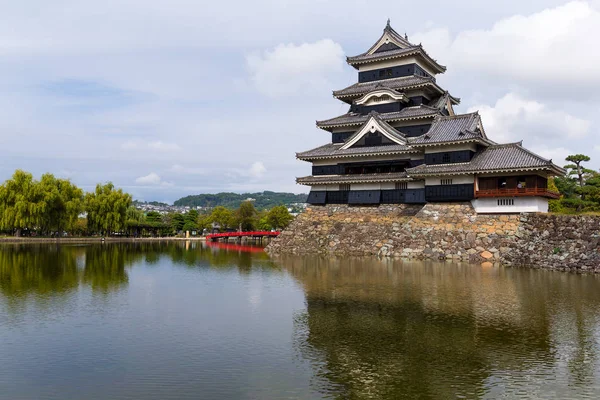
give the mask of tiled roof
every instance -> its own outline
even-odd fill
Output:
[[[431,77],[426,77],[416,75],[408,76],[368,82],[356,83],[348,87],[341,90],[333,91],[333,96],[338,97],[357,96],[366,94],[375,90],[386,88],[394,90],[402,90],[427,85],[435,84],[435,79]]]
[[[419,151],[413,149],[409,146],[396,144],[392,145],[361,147],[353,147],[346,149],[341,149],[343,144],[328,143],[328,144],[303,152],[297,153],[296,156],[299,159],[305,160],[322,158],[345,157],[355,157],[364,155],[387,154],[385,155],[394,154],[414,153]]]
[[[421,106],[408,107],[396,112],[378,114],[383,121],[390,122],[405,119],[416,118],[433,117],[440,114],[439,110],[429,106],[419,105]],[[316,122],[317,126],[321,128],[349,125],[359,125],[368,120],[369,115],[365,115],[353,113],[349,113],[330,119]]]
[[[359,55],[352,57],[347,57],[347,62],[351,65],[359,64],[382,59],[394,58],[416,53],[420,53],[431,66],[439,72],[444,72],[447,68],[439,64],[426,53],[420,44],[416,45],[409,42],[408,37],[403,37],[392,28],[389,19],[381,36],[368,51]],[[381,46],[381,41],[386,36],[391,39],[391,45],[395,41],[396,45],[385,47],[385,50],[380,51],[385,44]]]
[[[486,139],[479,129],[481,125],[481,119],[478,113],[472,113],[453,116],[439,116],[435,118],[429,131],[423,135],[409,139],[411,145],[430,145],[458,141],[477,140],[486,141]]]
[[[368,124],[372,122],[371,117],[380,126],[383,132],[381,133],[386,133],[394,141],[404,144],[406,144],[407,140],[404,134],[398,131],[386,122],[381,118],[379,113],[372,111],[368,116],[368,118],[365,122],[355,133],[345,140],[345,143],[351,142],[357,138]]]
[[[369,62],[382,60],[402,57],[415,54],[420,54],[433,68],[439,72],[442,72],[446,71],[446,67],[440,64],[428,55],[421,45],[414,46],[392,50],[384,52],[378,52],[371,54],[364,53],[360,55],[351,57],[347,57],[347,62],[353,66]]]
[[[504,171],[535,170],[550,170],[558,174],[565,174],[564,170],[552,163],[552,160],[548,160],[522,147],[521,143],[509,143],[511,144],[492,145],[477,153],[470,162],[466,163],[431,165],[421,165],[413,168],[407,169],[409,176],[419,176],[487,172]]]
[[[319,184],[357,183],[372,182],[408,181],[412,179],[407,176],[406,172],[401,172],[399,173],[366,174],[354,175],[338,175],[316,176],[309,176],[297,178],[296,182],[300,184],[310,185]]]
[[[448,91],[447,90],[444,94],[434,99],[428,104],[429,106],[437,108],[441,110],[442,109],[446,106],[447,101],[450,100],[451,103],[455,105],[460,104],[460,98],[457,98],[451,95],[450,95]]]

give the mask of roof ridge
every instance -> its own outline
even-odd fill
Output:
[[[522,140],[520,141],[504,143],[498,143],[494,145],[489,146],[489,148],[497,148],[510,147],[517,146],[522,147]]]
[[[523,140],[520,141],[502,144],[498,144],[487,147],[490,148],[496,148],[513,147],[517,147],[529,154],[537,158],[546,162],[546,163],[553,164],[552,159],[547,159],[537,154],[523,146]]]
[[[452,116],[448,115],[444,115],[439,118],[441,119],[447,120],[454,119],[467,118],[471,117],[475,115],[479,115],[478,111],[474,111],[476,112],[461,114],[456,114]]]

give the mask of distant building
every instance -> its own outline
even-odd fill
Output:
[[[333,92],[334,97],[348,104],[350,108],[346,114],[330,119],[317,122],[317,126],[331,134],[331,142],[311,150],[297,153],[297,158],[312,163],[312,175],[296,179],[298,183],[312,187],[307,202],[313,204],[390,204],[465,201],[471,201],[476,211],[484,213],[503,212],[548,212],[548,198],[556,198],[557,194],[547,190],[547,177],[566,173],[563,169],[523,147],[521,142],[504,144],[495,143],[487,136],[478,113],[456,114],[453,107],[461,101],[436,84],[436,75],[445,72],[446,68],[428,55],[421,45],[415,45],[392,29],[388,21],[382,35],[367,52],[347,59],[348,64],[358,70],[358,82],[344,89]]]

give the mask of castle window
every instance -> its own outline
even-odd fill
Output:
[[[444,153],[442,157],[442,163],[450,163],[451,158],[449,153]]]
[[[386,95],[381,95],[383,96],[373,98],[373,102],[378,102],[387,101],[391,99],[390,96]]]
[[[441,179],[441,185],[452,185],[452,179]]]
[[[398,190],[406,190],[407,188],[407,182],[397,182],[399,183],[395,183],[395,189]]]
[[[391,77],[393,76],[392,69],[390,68],[386,69],[384,69],[379,71],[379,78]]]
[[[342,191],[350,191],[350,184],[340,184],[339,186],[339,190]]]
[[[498,199],[497,201],[497,205],[500,206],[514,206],[514,199]]]

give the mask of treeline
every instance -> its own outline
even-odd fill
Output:
[[[213,207],[222,206],[231,209],[236,209],[246,200],[251,199],[256,208],[260,210],[269,209],[279,205],[289,205],[295,203],[305,203],[307,199],[307,194],[301,194],[285,193],[279,192],[265,191],[261,193],[246,193],[242,194],[232,193],[204,194],[192,195],[184,197],[174,202],[174,206],[205,207]]]
[[[156,211],[151,211],[145,214],[141,211],[134,208],[128,209],[126,225],[129,233],[134,236],[157,235],[164,236],[183,233],[188,231],[199,233],[217,231],[221,232],[242,230],[247,231],[259,230],[263,231],[284,229],[293,220],[293,216],[289,213],[287,207],[280,205],[267,210],[258,211],[250,200],[242,203],[237,209],[231,209],[221,206],[215,207],[209,212],[200,213],[193,209],[185,213],[175,213],[161,214]]]
[[[2,233],[19,236],[25,235],[50,236],[68,234],[78,236],[98,235],[155,236],[166,236],[175,235],[186,231],[221,230],[260,230],[283,229],[290,223],[293,218],[285,206],[276,206],[269,210],[257,211],[253,203],[248,201],[241,203],[237,209],[230,209],[221,206],[213,208],[210,213],[199,214],[195,209],[183,214],[178,213],[162,214],[155,211],[144,213],[133,206],[131,195],[116,188],[112,183],[98,184],[93,192],[86,193],[67,179],[60,179],[49,173],[42,175],[41,180],[35,180],[31,174],[21,170],[16,170],[12,177],[0,185],[0,229]]]
[[[589,156],[581,154],[567,156],[566,160],[570,164],[563,166],[568,172],[566,176],[560,177],[556,177],[549,182],[549,188],[558,191],[561,195],[560,200],[550,200],[549,207],[551,212],[573,214],[571,213],[594,212],[600,212],[600,172],[588,168],[584,165],[592,159]]]
[[[0,230],[20,237],[26,230],[27,234],[52,235],[66,231],[71,232],[83,231],[104,234],[122,231],[125,227],[126,212],[132,201],[131,196],[120,189],[116,189],[112,183],[98,184],[93,192],[86,193],[68,180],[57,178],[53,175],[48,173],[43,175],[39,181],[34,179],[32,174],[18,169],[11,177],[0,186]],[[83,214],[87,215],[84,220],[78,217]]]

